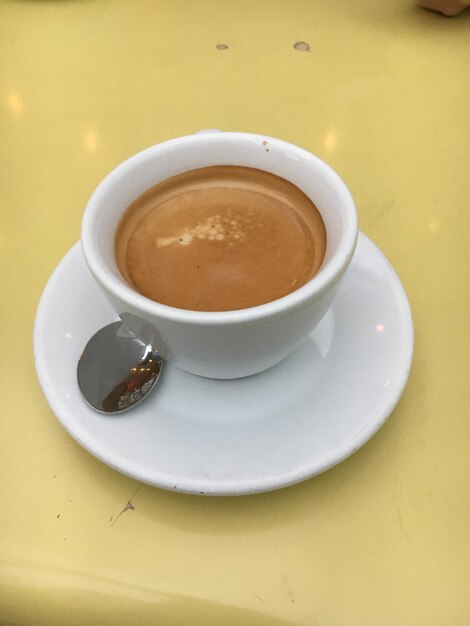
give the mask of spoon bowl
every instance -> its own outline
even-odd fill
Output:
[[[98,412],[108,414],[122,413],[141,402],[155,385],[161,373],[163,362],[162,357],[150,344],[146,344],[134,335],[122,321],[117,321],[102,328],[92,336],[85,347],[77,366],[77,379],[80,390],[87,403]]]

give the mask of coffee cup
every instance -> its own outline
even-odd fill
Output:
[[[256,374],[278,363],[296,349],[313,330],[329,309],[354,253],[358,232],[356,208],[348,188],[336,172],[318,157],[304,149],[279,139],[248,133],[214,131],[178,138],[155,145],[133,156],[118,166],[100,183],[87,204],[83,218],[81,243],[84,257],[90,272],[116,312],[131,330],[146,343],[151,336],[156,348],[176,367],[196,375],[212,378],[231,379]],[[118,225],[128,206],[145,191],[160,182],[185,172],[214,165],[230,165],[256,168],[283,178],[298,187],[318,208],[326,228],[327,240],[325,256],[320,270],[305,284],[285,296],[270,302],[244,309],[212,312],[181,309],[156,302],[142,295],[127,282],[119,271],[115,256],[114,239]]]

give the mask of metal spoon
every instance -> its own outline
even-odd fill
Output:
[[[102,413],[111,414],[121,413],[141,402],[155,385],[162,371],[163,359],[150,342],[144,342],[129,330],[128,326],[121,321],[117,321],[102,328],[89,340],[79,360],[77,368],[77,377],[80,390],[87,403],[94,409]]]

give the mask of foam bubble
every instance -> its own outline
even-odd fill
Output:
[[[175,239],[174,237],[170,237],[168,238],[157,238],[156,241],[156,246],[159,247],[164,247],[172,244],[173,242],[174,244]]]
[[[181,245],[190,245],[194,239],[213,241],[222,241],[226,239],[231,239],[242,240],[246,239],[246,232],[247,224],[242,223],[237,219],[231,219],[233,216],[233,212],[229,212],[228,218],[223,220],[220,214],[215,215],[208,218],[204,222],[199,222],[193,227],[186,227],[184,231],[176,236],[170,237],[157,238],[156,243],[157,247],[164,247],[175,243]],[[250,230],[253,226],[248,223],[248,227]],[[235,245],[232,241],[230,245]]]
[[[179,238],[179,243],[183,245],[187,245],[191,243],[193,239],[192,233],[186,232]]]

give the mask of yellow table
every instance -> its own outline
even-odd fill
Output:
[[[3,1],[0,6],[0,251],[2,264],[0,408],[0,624],[11,626],[174,625],[467,626],[470,622],[469,412],[468,408],[470,164],[470,12],[453,21],[414,7],[412,0],[256,0],[149,0]],[[164,139],[211,127],[265,133],[297,143],[320,155],[342,174],[356,198],[362,229],[380,246],[397,270],[409,294],[415,320],[416,346],[412,374],[400,404],[382,430],[352,458],[317,478],[282,491],[244,498],[202,498],[169,493],[136,483],[96,461],[67,435],[51,412],[36,381],[31,348],[32,325],[39,296],[53,268],[78,238],[82,211],[91,192],[105,174],[127,156]]]

